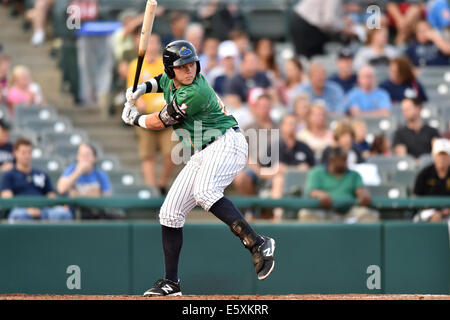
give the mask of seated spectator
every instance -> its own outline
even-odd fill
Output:
[[[234,181],[234,185],[241,195],[255,195],[260,185],[264,183],[264,179],[270,178],[270,175],[265,175],[264,168],[268,168],[272,165],[270,148],[273,144],[271,140],[278,137],[273,130],[278,128],[270,117],[270,113],[273,107],[273,103],[271,98],[268,94],[263,94],[258,97],[255,106],[251,109],[255,120],[250,124],[242,128],[248,142],[249,147],[247,167],[237,175]]]
[[[431,148],[433,139],[440,137],[439,132],[435,129],[424,123],[421,117],[421,112],[422,108],[421,103],[418,99],[405,98],[401,104],[403,116],[406,122],[406,125],[397,129],[394,134],[393,145],[395,155],[401,156],[410,155],[417,159],[423,154],[427,154],[431,153]]]
[[[352,27],[351,20],[345,18],[344,5],[343,0],[301,0],[292,9],[292,13],[290,19],[290,32],[295,48],[297,55],[302,55],[309,59],[314,56],[324,54],[324,45],[338,34],[349,36],[353,36],[354,32]]]
[[[351,90],[348,94],[343,112],[348,114],[353,117],[376,117],[389,116],[392,109],[391,101],[388,93],[383,89],[377,87],[376,77],[374,68],[368,65],[366,65],[359,70],[358,77],[358,86]]]
[[[387,157],[391,156],[391,144],[389,140],[384,134],[380,134],[380,135],[375,136],[373,141],[370,147],[369,154],[369,156],[387,156]]]
[[[357,81],[357,76],[353,69],[353,52],[348,48],[343,48],[339,53],[337,63],[337,73],[329,78],[332,82],[333,81],[339,85],[346,94],[356,85]]]
[[[361,163],[364,161],[361,154],[355,146],[354,143],[355,137],[355,133],[352,126],[350,122],[346,121],[340,121],[336,126],[333,133],[334,135],[334,141],[333,145],[328,147],[324,150],[322,155],[321,162],[325,166],[328,162],[330,150],[335,147],[339,147],[343,149],[347,154],[347,164],[350,169],[356,164]]]
[[[297,139],[305,143],[314,151],[316,158],[320,158],[324,149],[328,146],[332,145],[333,141],[333,134],[328,125],[328,115],[325,107],[321,102],[317,102],[312,104],[309,108],[306,120],[306,128],[297,133]]]
[[[414,31],[414,27],[421,18],[422,18],[424,9],[422,5],[418,3],[410,3],[407,1],[389,1],[386,6],[386,10],[388,15],[390,26],[395,27],[396,33],[395,44],[400,45],[408,42],[410,38]]]
[[[85,143],[81,143],[78,149],[77,156],[77,162],[67,166],[59,179],[57,183],[57,189],[59,194],[63,195],[67,195],[71,197],[93,197],[110,196],[112,192],[108,175],[103,170],[96,168],[97,154],[94,147]]]
[[[3,103],[7,103],[7,99],[8,81],[9,71],[11,63],[9,56],[5,53],[0,53],[0,104]]]
[[[297,125],[295,116],[291,114],[287,114],[283,118],[280,125],[280,138],[278,146],[279,156],[278,162],[280,167],[277,173],[273,178],[272,182],[271,197],[275,199],[283,197],[284,177],[284,173],[287,168],[294,168],[305,172],[315,165],[315,159],[313,151],[305,144],[297,140],[296,139],[296,129]],[[273,214],[275,221],[280,221],[284,211],[280,208],[275,208]]]
[[[35,46],[41,45],[45,43],[46,34],[45,33],[46,23],[48,15],[55,1],[56,0],[36,0],[34,3],[34,8],[28,11],[26,15],[28,19],[32,21],[33,29],[33,35],[31,40],[31,44]]]
[[[367,135],[367,127],[365,122],[360,120],[353,120],[351,124],[354,132],[355,133],[354,146],[358,152],[362,155],[363,158],[367,158],[369,156],[369,152],[370,146],[366,139]]]
[[[431,26],[438,31],[442,31],[450,26],[450,4],[445,0],[435,0],[433,1],[428,1],[427,6],[427,15],[426,17]]]
[[[169,18],[170,32],[169,34],[164,34],[162,37],[162,43],[163,47],[164,47],[171,42],[176,40],[180,40],[184,38],[185,33],[186,29],[190,22],[190,18],[188,14],[182,11],[174,11],[169,14]]]
[[[206,38],[203,45],[203,53],[199,56],[201,68],[201,72],[208,78],[209,74],[219,63],[218,58],[218,54],[219,40],[215,38]]]
[[[309,75],[310,83],[299,85],[292,95],[295,96],[300,93],[309,93],[312,102],[319,100],[323,100],[327,109],[329,113],[333,114],[337,114],[341,112],[342,107],[341,107],[344,97],[344,93],[340,86],[334,82],[328,80],[327,77],[326,71],[323,65],[313,62],[309,68]]]
[[[0,118],[0,171],[3,172],[7,171],[12,170],[14,166],[14,162],[13,147],[10,141],[10,126],[4,121]]]
[[[13,68],[11,82],[7,97],[7,101],[10,108],[11,115],[13,116],[15,106],[22,105],[28,106],[31,105],[40,105],[44,104],[44,100],[42,94],[40,86],[36,83],[32,81],[31,74],[28,68],[20,65]]]
[[[298,94],[293,100],[293,113],[296,118],[297,124],[297,134],[302,130],[306,128],[307,124],[307,118],[309,110],[310,104],[310,99],[308,94]]]
[[[450,140],[446,139],[436,139],[433,144],[432,154],[434,163],[421,170],[416,179],[414,187],[414,194],[417,196],[435,196],[450,197]],[[429,221],[433,222],[446,221],[450,221],[450,208],[437,208],[423,210],[416,214],[413,221]]]
[[[32,143],[26,139],[19,139],[14,145],[14,154],[16,161],[15,167],[11,170],[3,174],[0,185],[1,195],[2,198],[11,198],[17,196],[34,196],[57,197],[51,181],[46,173],[38,169],[32,168]],[[21,220],[49,220],[53,221],[60,220],[72,220],[72,215],[68,209],[61,206],[50,208],[36,208],[32,207],[26,208],[14,208],[9,212],[8,219],[11,223]]]
[[[371,202],[371,197],[368,189],[364,187],[363,181],[361,177],[357,172],[348,169],[347,162],[347,152],[343,149],[339,147],[335,147],[330,150],[328,162],[325,166],[316,166],[309,172],[306,183],[305,194],[310,197],[319,200],[320,210],[303,209],[299,211],[299,220],[302,222],[309,222],[330,220],[335,221],[345,221],[349,223],[356,222],[373,222],[378,220],[377,214],[367,208]],[[334,199],[357,199],[358,205],[348,210],[332,210],[331,207]]]
[[[236,74],[237,70],[237,61],[239,53],[237,48],[233,41],[229,40],[226,40],[219,45],[218,54],[219,64],[208,73],[207,78],[209,82],[219,96],[223,97],[226,91],[226,82]]]
[[[414,73],[413,67],[410,60],[406,57],[399,57],[391,60],[389,67],[389,78],[381,83],[379,87],[385,90],[389,93],[392,103],[399,103],[406,97],[410,97],[412,96],[417,97],[424,102],[429,100],[422,85],[417,79]]]
[[[405,53],[416,67],[431,66],[446,66],[450,65],[450,44],[437,32],[425,21],[420,21],[416,26],[415,40],[407,47]]]
[[[303,71],[303,67],[300,61],[296,58],[292,58],[285,61],[285,70],[286,74],[285,78],[276,84],[279,100],[283,105],[288,105],[290,101],[293,101],[293,95],[295,90],[298,86],[307,82],[306,76]]]
[[[225,98],[224,99],[226,104],[233,108],[240,108],[247,100],[249,91],[253,88],[259,87],[267,89],[271,86],[271,82],[265,72],[258,71],[258,57],[253,51],[247,51],[244,56],[240,68],[240,72],[226,82]]]
[[[375,67],[384,66],[388,66],[390,60],[395,58],[400,55],[400,52],[394,47],[388,44],[388,32],[387,28],[383,26],[381,29],[373,29],[369,30],[366,41],[365,46],[361,47],[357,52],[355,56],[354,63],[354,69],[357,70],[361,69],[363,66],[368,64]]]
[[[271,80],[273,82],[277,80],[280,76],[280,71],[276,63],[275,58],[274,48],[273,44],[271,40],[267,38],[260,38],[256,43],[255,47],[255,51],[258,56],[259,60],[259,70],[265,72]]]

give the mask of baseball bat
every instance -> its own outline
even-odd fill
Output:
[[[147,0],[143,23],[141,31],[139,46],[137,66],[134,80],[133,91],[134,92],[136,91],[139,80],[143,62],[148,44],[149,38],[151,34],[157,5],[157,0]]]

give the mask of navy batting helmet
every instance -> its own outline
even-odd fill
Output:
[[[195,48],[190,42],[183,40],[178,40],[170,43],[166,46],[163,52],[163,58],[164,70],[167,75],[172,80],[175,76],[173,69],[173,67],[180,66],[193,62],[197,62],[197,75],[200,71],[200,66],[199,59],[196,52]]]

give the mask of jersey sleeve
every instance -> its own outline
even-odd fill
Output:
[[[13,180],[11,175],[8,171],[7,173],[3,174],[2,178],[1,176],[0,191],[10,190],[13,191]]]
[[[188,86],[184,86],[178,90],[175,96],[176,103],[183,112],[185,112],[187,117],[194,115],[201,111],[203,107],[207,106],[207,100],[205,96],[199,93],[194,87]]]

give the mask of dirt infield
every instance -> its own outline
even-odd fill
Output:
[[[157,297],[149,298],[137,295],[38,295],[16,294],[8,294],[6,295],[0,295],[0,300],[450,300],[450,295],[382,295],[353,294],[333,295],[322,295],[318,294],[308,295],[221,295],[187,295],[176,297]]]

